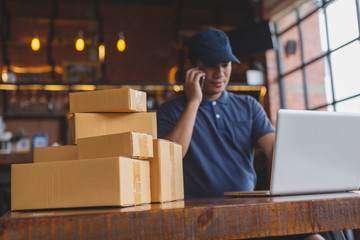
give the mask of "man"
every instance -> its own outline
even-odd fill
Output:
[[[263,150],[269,161],[271,161],[274,142],[274,129],[260,104],[253,97],[231,94],[225,90],[231,75],[231,62],[240,62],[233,54],[226,34],[222,31],[211,28],[198,33],[191,38],[189,46],[189,58],[194,67],[187,71],[184,87],[185,95],[163,104],[158,111],[158,126],[159,136],[182,145],[184,160],[184,185],[186,198],[199,197],[208,197],[223,196],[224,191],[249,191],[254,190],[256,182],[256,175],[253,166],[253,149],[256,145]],[[200,84],[200,78],[205,77],[204,83]]]
[[[158,125],[158,137],[182,144],[183,154],[184,182],[185,198],[208,197],[215,197],[222,196],[225,191],[251,191],[255,189],[256,181],[256,175],[253,165],[253,153],[254,147],[258,147],[265,153],[270,167],[271,163],[275,136],[274,129],[263,108],[255,99],[249,96],[232,94],[225,90],[231,75],[232,62],[240,63],[238,59],[233,55],[229,40],[225,33],[216,29],[210,28],[199,32],[190,39],[188,55],[193,67],[187,71],[184,86],[185,94],[161,105],[157,113]],[[309,239],[324,239],[313,234]]]

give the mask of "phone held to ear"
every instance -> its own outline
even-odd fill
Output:
[[[200,82],[200,87],[203,88],[204,82],[206,77],[204,76],[203,75],[200,79],[199,84]]]
[[[202,76],[199,81],[201,89],[203,88],[204,82],[206,78],[206,76]],[[197,68],[194,66],[190,63],[189,64],[189,68]]]

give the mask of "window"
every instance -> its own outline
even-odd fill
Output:
[[[333,80],[335,96],[335,100],[338,101],[356,94],[360,92],[360,45],[358,41],[356,41],[343,48],[330,54],[332,66]]]
[[[356,38],[359,34],[358,29],[356,9],[356,0],[337,0],[334,1],[326,7],[327,21],[329,37],[330,47],[331,49],[335,49],[348,42]]]
[[[359,12],[360,0],[309,0],[295,10],[290,12],[274,23],[276,31],[276,37],[278,48],[277,58],[282,108],[351,112],[360,112],[360,55]]]

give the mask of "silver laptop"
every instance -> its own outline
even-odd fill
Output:
[[[270,191],[234,192],[227,192],[223,194],[226,196],[271,195],[287,195],[320,193],[341,192],[353,190],[358,190],[360,186],[360,113],[344,113],[303,110],[285,110],[283,109],[278,111],[277,117],[276,136],[270,187]]]

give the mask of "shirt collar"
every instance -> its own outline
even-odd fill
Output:
[[[225,90],[224,90],[220,97],[217,99],[213,101],[215,101],[222,104],[227,104],[229,100],[229,93]],[[200,104],[204,104],[214,102],[207,99],[203,98],[202,103]]]

